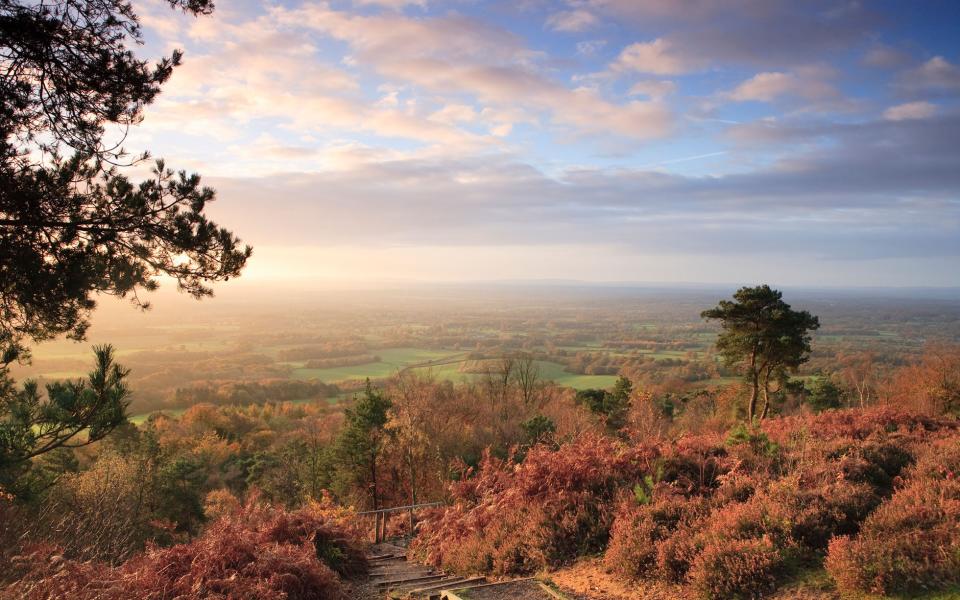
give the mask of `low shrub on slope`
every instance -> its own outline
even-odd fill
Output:
[[[826,566],[842,591],[866,591],[880,594],[935,589],[951,585],[960,585],[960,439],[950,438],[934,444],[924,450],[916,465],[910,469],[903,484],[890,499],[867,517],[857,537],[835,537],[830,544]]]
[[[738,427],[725,436],[693,436],[657,446],[630,446],[602,438],[586,438],[552,449],[534,448],[523,463],[486,461],[475,475],[452,487],[453,506],[437,510],[423,522],[414,548],[423,556],[450,570],[528,573],[602,551],[609,569],[623,579],[655,579],[682,584],[695,596],[713,599],[765,596],[793,571],[825,563],[841,590],[881,592],[941,586],[956,582],[960,564],[960,494],[956,477],[960,440],[957,421],[888,411],[840,411],[814,416],[770,420],[758,429]]]
[[[348,597],[342,578],[366,572],[366,564],[359,534],[344,513],[327,504],[315,504],[290,512],[252,502],[213,523],[195,541],[166,548],[152,548],[116,567],[95,563],[64,560],[53,547],[36,547],[16,561],[25,572],[22,578],[2,594],[10,598],[144,599],[159,600],[179,598],[286,599],[344,599]]]
[[[419,534],[412,546],[414,552],[430,562],[460,572],[479,571],[507,574],[525,573],[560,564],[583,554],[597,552],[606,546],[618,493],[640,479],[650,469],[657,452],[649,448],[629,447],[608,437],[589,436],[555,450],[541,446],[531,449],[523,462],[501,461],[486,456],[477,471],[451,487],[453,506],[435,510],[420,523]]]

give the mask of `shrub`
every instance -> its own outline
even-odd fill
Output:
[[[679,491],[688,494],[708,494],[720,484],[720,478],[730,471],[735,461],[729,458],[727,450],[716,436],[699,436],[680,439],[662,449],[663,455],[656,467],[661,481],[670,484]]]
[[[46,598],[63,597],[104,600],[139,597],[163,600],[181,597],[214,597],[273,599],[343,599],[348,598],[339,574],[355,574],[366,570],[364,554],[351,529],[342,525],[343,514],[318,503],[291,513],[252,502],[245,507],[213,523],[195,541],[166,548],[152,548],[115,568],[91,562],[82,563],[63,559],[53,547],[37,548],[22,558],[30,565],[25,577],[3,592],[4,598]]]
[[[425,514],[419,526],[419,534],[412,545],[414,552],[429,562],[457,571],[490,571],[501,574],[528,573],[547,566],[560,565],[581,555],[599,552],[606,546],[615,512],[616,498],[623,489],[631,487],[648,473],[657,453],[646,447],[629,447],[612,439],[598,436],[586,436],[557,449],[541,446],[532,447],[522,463],[498,461],[487,455],[475,474],[451,486],[453,505]]]
[[[839,537],[830,542],[826,565],[841,590],[886,594],[894,592],[934,589],[960,583],[960,484],[955,471],[960,456],[955,438],[948,443],[935,444],[909,473],[907,484],[866,518],[858,537]]]
[[[685,581],[688,573],[693,562],[702,551],[704,546],[704,537],[700,535],[696,525],[686,525],[679,528],[669,537],[656,543],[657,556],[656,561],[657,569],[656,573],[657,577],[671,583],[681,583]]]
[[[654,574],[657,569],[658,543],[672,535],[681,523],[692,521],[704,511],[705,502],[698,499],[688,499],[678,495],[666,496],[657,493],[652,504],[638,504],[632,500],[622,502],[611,530],[610,542],[605,555],[605,562],[611,570],[631,579],[635,579]]]
[[[721,600],[731,598],[757,597],[775,588],[777,580],[784,568],[784,558],[774,543],[768,538],[737,540],[718,540],[708,544],[692,563],[688,576],[689,583],[700,597],[712,600]]]
[[[798,490],[793,499],[794,514],[791,531],[791,538],[805,549],[819,553],[825,551],[831,538],[837,535],[846,535],[858,532],[861,523],[874,508],[880,504],[881,498],[869,485],[852,483],[843,480],[829,482],[815,489]]]

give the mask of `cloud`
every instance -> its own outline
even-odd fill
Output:
[[[427,8],[428,4],[427,0],[353,0],[355,5],[364,6],[377,6],[392,10],[401,10],[409,6],[415,6],[421,8]]]
[[[576,43],[576,50],[578,55],[586,57],[591,57],[595,55],[607,44],[606,40],[589,40]]]
[[[909,55],[900,50],[883,45],[877,45],[867,51],[863,56],[862,63],[868,66],[878,68],[893,68],[902,66],[909,61]]]
[[[317,239],[333,244],[445,246],[472,246],[572,244],[576,245],[617,244],[636,252],[721,255],[758,251],[839,259],[889,257],[960,257],[960,207],[955,198],[960,182],[960,150],[954,142],[960,119],[956,114],[916,120],[851,123],[766,124],[767,142],[801,149],[761,168],[720,176],[686,176],[642,169],[569,167],[551,175],[510,154],[371,157],[334,172],[291,173],[266,179],[221,179],[213,182],[235,213],[229,221],[255,241],[309,244]],[[264,194],[285,199],[272,206],[270,223],[255,217]],[[359,214],[363,214],[363,228],[354,227]]]
[[[737,102],[749,101],[770,102],[783,96],[797,96],[812,100],[818,100],[837,96],[838,92],[835,87],[819,78],[816,74],[811,75],[779,72],[762,72],[743,82],[725,95],[730,99]]]
[[[479,116],[476,110],[472,106],[460,104],[448,104],[428,117],[428,120],[451,124],[460,123],[466,123],[475,121]]]
[[[635,95],[646,96],[653,100],[660,100],[674,93],[677,87],[673,81],[667,80],[641,80],[633,84],[630,88],[628,94]]]
[[[648,30],[652,25],[665,32],[653,42],[642,42],[634,49],[649,65],[668,65],[648,72],[662,74],[676,74],[702,69],[708,66],[734,64],[783,68],[834,56],[862,44],[880,18],[861,3],[851,2],[840,6],[828,0],[800,2],[793,0],[681,0],[670,2],[659,0],[580,0],[579,5],[596,13],[609,15],[619,21],[633,24],[638,30]]]
[[[761,72],[742,82],[732,89],[718,93],[716,97],[723,101],[744,102],[752,101],[769,103],[783,101],[797,106],[802,111],[826,112],[833,111],[849,111],[859,106],[856,102],[846,98],[830,80],[836,77],[836,72],[831,68],[820,66],[802,66],[791,72]]]
[[[908,119],[921,119],[933,116],[936,112],[936,106],[930,102],[922,101],[916,101],[890,107],[884,111],[883,117],[888,120],[896,121]]]
[[[899,78],[899,85],[908,92],[917,93],[951,94],[960,93],[960,67],[951,63],[942,56],[936,56],[918,66],[902,73]]]
[[[647,42],[638,42],[625,47],[618,57],[610,66],[610,70],[615,72],[632,71],[661,75],[679,75],[693,71],[702,67],[702,62],[679,53],[671,42],[662,38]]]
[[[493,108],[516,107],[545,114],[553,125],[570,129],[579,134],[613,135],[640,140],[657,138],[667,134],[672,124],[672,115],[665,105],[654,102],[612,102],[595,90],[569,87],[545,74],[538,64],[541,54],[526,47],[522,40],[510,32],[458,15],[414,19],[400,15],[359,16],[332,10],[322,5],[311,5],[297,10],[276,9],[274,13],[281,22],[293,27],[305,27],[332,37],[347,44],[358,67],[372,70],[388,81],[402,82],[416,89],[434,94],[470,95],[479,103]]]
[[[546,26],[551,30],[563,32],[581,32],[594,27],[599,24],[599,19],[591,13],[585,10],[579,9],[575,10],[558,12],[549,16],[546,22]]]

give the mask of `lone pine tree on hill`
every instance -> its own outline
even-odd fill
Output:
[[[756,417],[766,418],[770,407],[769,395],[771,380],[784,380],[788,371],[794,371],[809,358],[811,337],[810,332],[819,328],[819,319],[806,311],[795,311],[782,298],[782,293],[765,285],[754,287],[743,287],[734,294],[733,301],[723,300],[714,308],[701,312],[704,319],[719,321],[723,330],[717,341],[717,348],[729,366],[740,365],[751,388],[748,410],[748,419],[752,423]],[[757,415],[757,402],[762,393],[764,403],[761,413]]]
[[[51,419],[46,436],[71,436],[71,424],[91,419],[100,425],[87,430],[91,441],[109,431],[124,415],[110,399],[126,395],[119,392],[63,394],[50,388],[46,402],[35,389],[16,390],[8,375],[11,362],[28,360],[27,345],[63,335],[82,341],[98,294],[131,298],[136,305],[146,307],[137,291],[155,289],[160,275],[174,278],[180,290],[199,298],[211,294],[210,283],[238,276],[251,253],[232,233],[208,219],[204,211],[215,191],[201,185],[199,176],[173,172],[158,160],[149,179],[134,183],[120,171],[147,158],[147,154],[131,157],[110,137],[119,137],[141,120],[144,107],[152,102],[182,57],[178,50],[154,64],[138,59],[129,47],[142,43],[141,27],[129,1],[121,0],[0,0],[0,470],[18,468],[40,449],[59,446],[63,440],[40,440],[29,414]],[[212,0],[167,0],[171,6],[197,16],[213,10]],[[97,353],[98,371],[115,374],[115,384],[121,386],[126,372],[114,369],[110,352]]]

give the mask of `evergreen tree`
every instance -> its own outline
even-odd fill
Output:
[[[18,391],[9,379],[0,378],[0,484],[0,490],[19,496],[30,495],[30,478],[23,478],[30,472],[33,458],[58,449],[83,446],[104,438],[112,429],[125,421],[130,394],[125,381],[129,372],[114,362],[112,346],[101,346],[94,349],[96,360],[95,367],[86,380],[80,380],[50,383],[46,387],[46,397],[41,394],[36,383],[28,380]]]
[[[576,395],[576,400],[578,404],[586,405],[591,412],[603,418],[605,424],[610,431],[618,431],[626,425],[626,418],[631,405],[632,383],[627,377],[620,376],[611,390],[593,389],[579,390]]]
[[[356,400],[353,406],[345,410],[345,421],[336,443],[336,458],[340,485],[346,491],[357,489],[369,494],[373,509],[381,509],[378,464],[388,437],[386,426],[388,419],[388,412],[392,404],[382,391],[373,387],[368,378],[362,397]]]
[[[199,176],[173,171],[157,160],[152,176],[141,182],[130,181],[121,171],[147,158],[147,154],[131,157],[115,139],[142,119],[144,107],[152,103],[182,58],[178,50],[153,65],[137,58],[130,48],[143,43],[139,20],[128,0],[0,0],[0,239],[0,468],[3,487],[14,484],[9,477],[32,457],[77,440],[79,431],[86,429],[92,442],[122,421],[127,399],[122,375],[105,365],[101,376],[116,375],[105,389],[94,384],[58,384],[48,387],[45,401],[33,383],[18,389],[8,375],[12,362],[29,360],[27,345],[65,335],[76,340],[84,339],[97,294],[131,298],[135,306],[148,307],[138,292],[156,289],[160,277],[173,277],[180,289],[198,298],[212,294],[209,283],[238,276],[251,253],[232,233],[208,219],[205,210],[216,194],[202,185]],[[213,0],[166,0],[173,7],[195,15],[212,12]]]
[[[729,366],[739,365],[752,389],[748,404],[748,418],[751,423],[757,417],[763,418],[767,415],[770,405],[769,397],[771,381],[785,382],[787,371],[794,371],[809,358],[811,337],[810,332],[819,328],[819,319],[806,311],[796,311],[782,300],[782,293],[765,285],[754,287],[744,287],[735,292],[733,301],[723,300],[714,308],[701,312],[703,319],[720,321],[723,330],[718,338],[717,348]],[[757,403],[762,393],[764,401],[762,411],[758,414]]]

